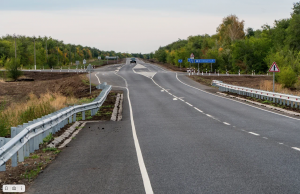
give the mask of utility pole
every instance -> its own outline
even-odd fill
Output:
[[[34,39],[34,65],[36,71],[36,54],[35,41],[35,36]]]
[[[48,39],[46,37],[46,66],[48,63],[48,54],[47,45],[47,41]]]
[[[15,60],[17,57],[16,44],[16,37],[14,33],[15,48]]]

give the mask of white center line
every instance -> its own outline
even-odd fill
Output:
[[[196,109],[198,111],[203,113],[204,112],[199,109],[195,107],[193,108]]]
[[[230,124],[226,122],[222,122],[226,125],[230,125]]]
[[[263,137],[265,139],[269,139],[267,137]]]
[[[190,104],[191,103],[186,102],[186,104],[190,105],[188,106],[194,106]]]
[[[256,136],[261,136],[259,134],[252,132],[248,132],[248,133]]]

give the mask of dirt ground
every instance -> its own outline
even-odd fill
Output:
[[[32,92],[37,96],[48,92],[57,92],[69,97],[70,96],[77,97],[75,98],[80,98],[89,96],[89,87],[88,82],[85,83],[81,80],[87,80],[87,79],[84,73],[80,74],[72,73],[60,73],[38,72],[24,72],[25,77],[34,79],[34,81],[27,81],[5,82],[0,82],[0,105],[9,106],[10,103],[15,102],[22,102],[26,100],[28,95]],[[92,86],[92,91],[97,90],[95,86]]]
[[[194,80],[202,84],[206,85],[211,86],[212,79],[213,80],[217,80],[222,81],[227,84],[231,84],[234,85],[247,87],[252,88],[260,89],[260,82],[266,80],[272,80],[272,76],[197,76],[193,75],[195,76],[187,76]]]

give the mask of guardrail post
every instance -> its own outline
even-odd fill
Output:
[[[291,105],[290,104],[288,100],[287,101],[287,106]]]
[[[12,167],[16,167],[17,165],[17,153],[15,154],[11,157],[11,165]],[[11,138],[15,137],[17,134],[17,128],[15,127],[11,127]]]
[[[292,100],[291,102],[291,108],[295,107],[294,106],[294,102]]]
[[[5,138],[4,137],[0,137],[0,147],[4,146],[5,142]],[[6,170],[6,166],[5,163],[1,166],[0,167],[0,171],[5,171]]]
[[[32,138],[30,139],[29,140],[29,153],[33,153],[34,151],[34,142]],[[28,124],[31,125],[35,123],[33,121],[29,121]],[[31,134],[33,131],[30,131]]]
[[[18,152],[18,162],[23,162],[24,160],[24,146],[20,148]],[[17,133],[20,133],[23,129],[23,128],[20,124],[17,129]],[[22,139],[23,141],[25,140],[23,139]]]
[[[72,123],[72,116],[70,116],[69,119],[69,124]]]
[[[29,157],[29,142],[28,140],[24,146],[24,157]],[[23,125],[24,130],[28,125],[28,123],[26,123],[24,124]]]
[[[73,116],[73,122],[76,122],[76,113],[74,113]]]
[[[85,111],[82,111],[82,120],[85,120]]]

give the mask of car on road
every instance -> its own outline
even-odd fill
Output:
[[[136,59],[135,58],[131,58],[130,63],[136,63]]]

